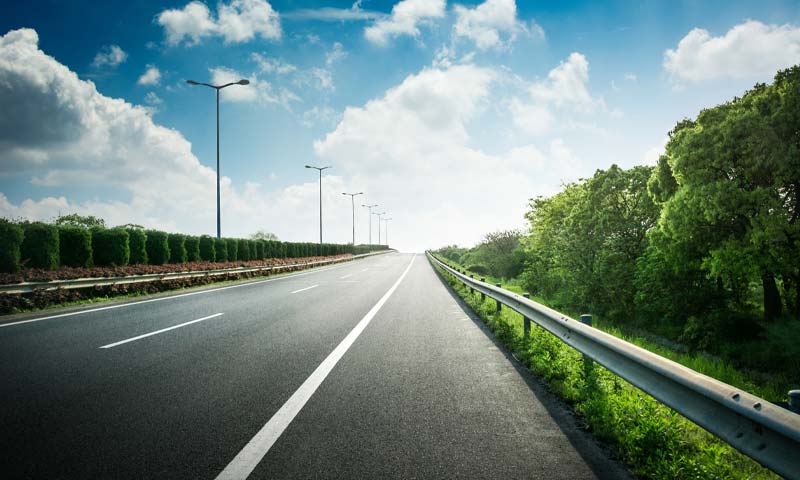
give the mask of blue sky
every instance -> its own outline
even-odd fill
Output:
[[[223,235],[244,236],[263,228],[291,241],[317,239],[317,186],[315,172],[302,168],[307,163],[333,165],[324,181],[325,241],[350,241],[350,200],[341,191],[365,191],[365,200],[388,212],[390,242],[401,249],[417,251],[450,243],[471,244],[490,230],[521,227],[528,198],[555,193],[560,185],[616,163],[626,167],[655,161],[670,128],[680,119],[741,94],[756,82],[769,82],[777,69],[800,63],[800,12],[798,2],[544,2],[501,0],[449,2],[435,0],[337,2],[228,0],[220,2],[5,2],[0,8],[0,100],[4,112],[0,125],[0,216],[42,218],[73,212],[101,215],[112,224],[133,223],[190,233],[214,233],[214,91],[184,84],[186,79],[214,82],[248,77],[250,87],[231,87],[223,92],[222,114]],[[358,208],[356,241],[367,242],[367,210]]]

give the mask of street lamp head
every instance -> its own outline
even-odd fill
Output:
[[[199,83],[193,80],[187,80],[186,83],[192,85],[199,85]]]
[[[305,168],[310,168],[308,169],[313,168],[315,168],[309,165],[305,165]]]
[[[237,82],[240,85],[249,85],[250,83],[250,81],[246,79],[241,79],[241,80]]]

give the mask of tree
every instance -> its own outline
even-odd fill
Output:
[[[276,241],[280,239],[273,233],[262,230],[257,231],[248,237],[252,240],[274,240]]]
[[[88,228],[105,228],[106,226],[105,221],[101,218],[90,216],[83,216],[73,213],[75,214],[62,215],[57,217],[54,222],[57,225],[67,225]]]

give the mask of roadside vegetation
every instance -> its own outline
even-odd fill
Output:
[[[360,254],[389,248],[385,245],[320,244],[305,242],[282,242],[272,233],[258,231],[247,239],[227,238],[217,239],[207,235],[195,236],[151,230],[131,224],[110,228],[100,218],[71,214],[56,218],[52,223],[7,220],[0,218],[0,285],[29,282],[124,276],[224,269],[238,267],[279,266],[283,272],[291,268],[283,266],[295,263]],[[177,279],[76,289],[41,290],[22,294],[0,294],[0,314],[4,314],[100,298],[151,293],[211,283],[222,280],[234,280],[264,274],[251,272],[232,272],[220,276]]]
[[[749,371],[760,386],[779,385],[781,393],[800,386],[800,209],[800,65],[778,73],[772,85],[758,84],[740,98],[702,111],[696,119],[681,120],[669,134],[669,142],[657,165],[623,169],[615,165],[564,187],[557,195],[532,199],[526,217],[530,228],[525,232],[496,232],[474,248],[444,247],[437,253],[478,275],[496,279],[538,297],[546,305],[569,314],[592,313],[599,326],[634,337],[646,338],[677,353],[692,353]]]
[[[533,323],[529,338],[523,338],[523,316],[506,307],[497,314],[495,302],[488,298],[482,303],[479,294],[471,294],[468,288],[435,265],[441,275],[455,291],[478,315],[515,356],[544,382],[550,390],[571,404],[586,428],[615,452],[637,476],[655,479],[775,479],[779,477],[612,373],[596,364],[587,372],[584,368],[581,354]],[[738,384],[761,396],[774,397],[777,393],[768,387],[756,385],[728,365],[706,358],[676,353],[660,346],[640,339],[625,338],[638,345],[712,375],[729,383]]]

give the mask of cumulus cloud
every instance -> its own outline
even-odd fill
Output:
[[[246,76],[235,70],[230,68],[220,66],[209,69],[213,84],[220,85],[235,82],[245,78],[250,81],[250,85],[233,85],[220,91],[220,100],[224,102],[241,103],[259,102],[265,104],[276,104],[282,106],[291,111],[291,103],[300,101],[300,98],[290,91],[284,88],[278,89],[274,88],[272,84],[267,81],[260,79],[254,74]]]
[[[680,81],[695,82],[727,77],[773,76],[777,70],[800,63],[800,27],[789,25],[769,25],[753,20],[749,20],[732,28],[722,36],[714,37],[706,29],[696,28],[690,31],[679,43],[676,49],[667,49],[664,55],[664,70],[675,80]]]
[[[349,174],[355,182],[369,186],[380,185],[381,197],[368,197],[369,202],[376,202],[392,216],[393,239],[414,249],[465,239],[478,240],[480,234],[496,229],[521,226],[527,199],[534,195],[552,193],[558,186],[558,177],[572,175],[563,168],[574,166],[578,161],[560,139],[542,150],[533,144],[494,154],[487,153],[470,146],[469,124],[482,115],[492,102],[493,88],[499,81],[498,71],[473,65],[452,65],[426,68],[361,107],[348,107],[334,130],[315,143],[315,151],[323,159]]]
[[[384,14],[377,12],[365,10],[361,8],[361,0],[354,2],[350,9],[327,7],[312,9],[300,9],[286,13],[283,17],[299,20],[334,21],[338,22],[347,21],[356,21],[371,20],[384,17]]]
[[[364,32],[366,39],[379,46],[385,46],[391,38],[403,35],[408,35],[416,38],[420,35],[419,24],[432,19],[445,17],[445,0],[403,0],[393,6],[390,16],[378,20],[372,25],[366,28]]]
[[[92,63],[95,68],[111,67],[115,67],[126,61],[128,55],[122,48],[117,45],[111,45],[102,48],[100,52],[97,53]]]
[[[184,43],[189,46],[197,44],[205,38],[212,36],[221,36],[225,43],[240,43],[250,41],[258,35],[263,39],[272,40],[280,39],[282,35],[279,15],[266,0],[233,0],[229,3],[219,2],[217,9],[217,18],[214,18],[208,7],[202,2],[192,1],[181,9],[166,9],[158,15],[157,22],[164,28],[167,43],[172,46]]]
[[[203,165],[193,153],[191,144],[177,131],[154,123],[146,108],[101,95],[92,82],[82,80],[73,72],[38,48],[38,34],[32,29],[20,29],[0,37],[0,106],[5,114],[0,117],[0,175],[14,175],[33,183],[59,189],[80,187],[91,193],[95,187],[105,192],[110,186],[120,193],[117,198],[76,202],[61,194],[12,202],[0,191],[0,216],[50,220],[60,213],[74,212],[99,216],[111,224],[139,223],[148,227],[196,234],[213,232],[215,228],[215,171]],[[223,234],[233,236],[244,236],[260,228],[269,229],[288,241],[315,239],[318,189],[317,179],[268,192],[255,182],[236,190],[228,177],[222,177]],[[325,221],[333,225],[325,238],[345,242],[350,236],[350,214],[339,192],[364,186],[347,184],[340,176],[325,176],[325,205],[342,205],[325,211]]]
[[[533,21],[529,28],[522,22],[517,19],[516,0],[488,0],[472,8],[459,5],[454,6],[457,19],[453,29],[453,35],[457,38],[465,38],[474,42],[477,48],[483,50],[505,48],[509,46],[520,33],[528,33],[540,38],[544,38],[544,30]]]
[[[138,78],[137,83],[138,85],[147,86],[157,85],[161,79],[161,72],[156,66],[152,65],[148,65],[144,73]]]

